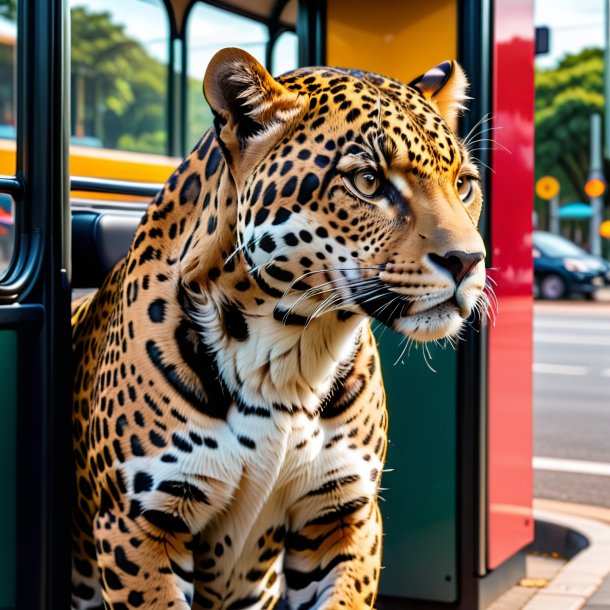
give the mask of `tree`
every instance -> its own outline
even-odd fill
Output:
[[[565,191],[572,191],[578,199],[586,200],[584,188],[589,169],[589,126],[590,116],[595,113],[603,115],[604,109],[603,78],[603,52],[598,49],[587,49],[576,55],[568,55],[555,69],[536,71],[536,156],[537,168],[541,173],[557,175],[559,173],[569,181],[569,185],[561,184]]]
[[[17,11],[17,0],[0,0],[0,17],[9,21],[16,21]]]
[[[165,153],[166,129],[166,106],[167,66],[150,56],[141,43],[126,34],[123,26],[112,22],[111,14],[107,12],[94,13],[83,6],[71,9],[72,43],[71,49],[73,104],[74,111],[73,122],[77,135],[91,135],[97,137],[107,147],[126,147],[145,152]]]

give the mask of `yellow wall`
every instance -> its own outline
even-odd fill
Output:
[[[457,13],[456,0],[327,0],[327,65],[362,69],[379,73],[407,82],[443,61],[457,58]]]

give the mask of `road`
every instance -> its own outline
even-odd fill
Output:
[[[610,301],[590,303],[581,301],[558,303],[536,303],[534,317],[534,490],[536,497],[599,505],[610,507]]]

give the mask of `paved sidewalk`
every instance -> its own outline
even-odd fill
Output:
[[[554,524],[573,530],[585,536],[590,545],[568,561],[555,557],[538,557],[531,555],[527,558],[527,577],[493,604],[488,610],[610,610],[610,509],[537,499],[534,503],[534,515],[536,520]]]

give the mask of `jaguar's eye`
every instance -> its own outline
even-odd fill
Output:
[[[474,181],[472,177],[467,176],[459,177],[456,183],[456,187],[461,200],[466,204],[470,202],[474,194]]]
[[[360,197],[368,199],[375,197],[380,189],[381,182],[378,176],[373,171],[366,169],[355,171],[351,176],[346,176],[345,179],[347,185],[354,194]]]

